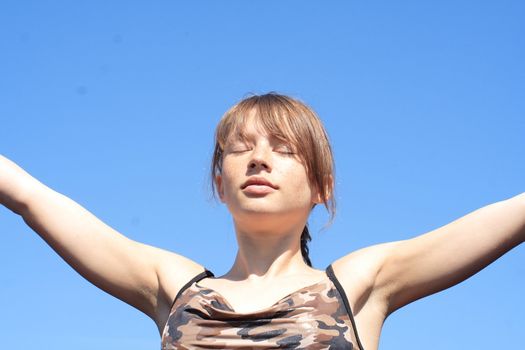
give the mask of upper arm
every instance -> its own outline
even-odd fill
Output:
[[[446,225],[423,235],[403,241],[396,242],[388,251],[375,281],[375,288],[380,291],[387,303],[387,314],[415,300],[450,287],[464,280],[474,274],[523,241],[525,234],[525,209],[524,194],[486,206]]]
[[[131,240],[110,227],[74,201],[59,193],[43,185],[39,185],[31,190],[31,196],[27,199],[21,214],[28,225],[32,228],[71,266],[85,278],[103,290],[138,309],[154,319],[157,325],[161,324],[174,293],[194,274],[202,270],[201,266],[185,257]]]
[[[411,239],[381,244],[358,250],[334,262],[333,265],[342,284],[349,290],[353,311],[357,314],[366,309],[365,316],[359,316],[370,321],[370,327],[378,329],[386,317],[395,310],[411,302],[450,287],[464,280],[477,272],[520,243],[525,240],[525,193],[513,198],[486,206],[446,225],[430,232]]]

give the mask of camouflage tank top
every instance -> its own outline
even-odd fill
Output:
[[[330,264],[326,269],[326,278],[321,281],[292,292],[271,306],[255,312],[247,313],[236,313],[226,299],[215,290],[197,284],[201,279],[215,276],[210,271],[206,270],[193,278],[180,290],[174,301],[162,335],[161,344],[162,350],[181,349],[329,349],[356,349],[363,350],[357,331],[351,309],[345,293],[335,275]]]

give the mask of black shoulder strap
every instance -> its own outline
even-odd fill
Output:
[[[360,350],[364,350],[359,337],[352,310],[345,292],[335,275],[331,263],[326,269],[326,273],[335,286],[342,298],[345,307],[349,316],[359,348]]]
[[[204,278],[209,277],[214,277],[214,274],[210,271],[205,268],[204,267],[204,271],[200,273],[187,282],[179,291],[173,301],[170,310],[172,309],[175,302],[186,289],[190,287],[193,283],[197,282]]]

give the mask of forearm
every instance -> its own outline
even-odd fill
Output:
[[[26,208],[32,192],[38,188],[44,186],[40,182],[25,171],[19,166],[0,154],[0,204],[17,214],[21,215]]]

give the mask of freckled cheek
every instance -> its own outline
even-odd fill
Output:
[[[244,169],[239,167],[234,164],[230,162],[223,162],[222,176],[223,190],[225,196],[228,197],[233,193],[236,193],[243,181],[245,173]]]
[[[223,179],[223,190],[225,195],[227,195],[231,193],[235,190],[236,187],[234,181],[230,178],[226,176],[224,176]]]
[[[311,195],[311,191],[309,187],[308,180],[305,172],[298,169],[294,171],[287,174],[286,177],[289,181],[289,185],[288,187],[291,193],[293,193],[296,197],[300,196],[303,197],[307,197]]]
[[[301,185],[297,184],[299,185],[295,188],[294,194],[295,192],[295,198],[298,202],[309,201],[311,197],[311,191],[307,184],[303,183]]]

